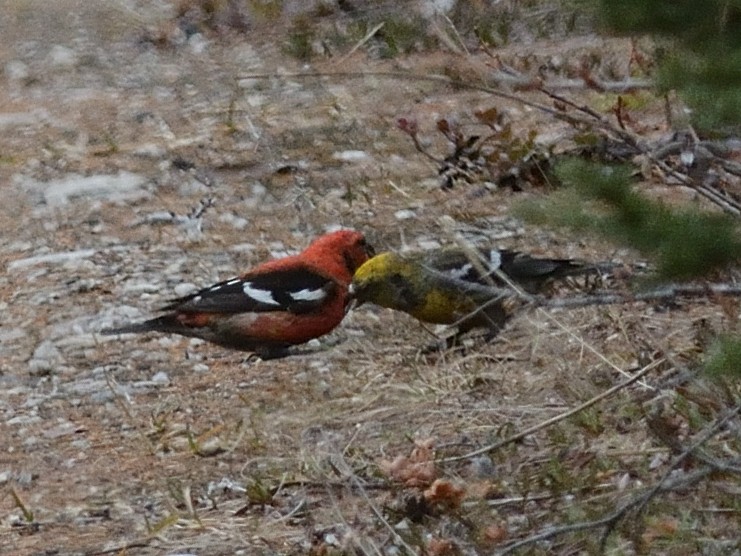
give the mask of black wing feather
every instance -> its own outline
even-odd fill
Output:
[[[223,313],[228,314],[247,312],[287,311],[294,313],[305,313],[318,309],[335,290],[339,285],[335,282],[305,267],[297,267],[223,281],[184,297],[174,300],[161,310],[166,311]],[[302,298],[299,292],[316,292],[315,298]],[[244,291],[247,283],[249,291],[255,291],[258,295],[249,295]]]
[[[487,274],[482,276],[476,266],[472,264],[465,252],[461,250],[455,250],[443,251],[438,260],[433,259],[431,267],[465,281],[487,284],[487,278],[492,279],[496,284],[505,285],[496,273],[491,256],[492,252],[498,253],[499,263],[496,268],[513,280],[528,289],[539,286],[549,279],[555,279],[578,273],[588,272],[589,268],[582,262],[564,259],[536,258],[521,252],[506,250],[490,250],[482,248],[479,252],[481,259],[481,265],[486,269],[491,269]]]

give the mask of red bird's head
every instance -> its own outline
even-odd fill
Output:
[[[337,277],[341,277],[344,284],[349,285],[356,270],[367,260],[375,254],[374,249],[367,242],[362,233],[352,230],[343,229],[323,235],[315,240],[301,253],[300,257],[305,260],[310,260],[322,267],[332,265]]]

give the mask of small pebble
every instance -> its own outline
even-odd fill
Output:
[[[152,376],[151,381],[155,383],[162,384],[166,384],[170,382],[170,381],[169,377],[167,373],[163,371],[159,371]]]
[[[345,162],[358,162],[362,161],[371,160],[371,156],[364,151],[356,150],[348,150],[346,151],[342,151],[336,152],[332,154],[332,158],[338,160]]]
[[[198,288],[195,284],[187,282],[188,283],[182,283],[175,286],[174,292],[177,297],[184,297],[196,292]]]
[[[405,220],[417,217],[415,211],[408,209],[403,209],[395,212],[394,215],[397,220]]]

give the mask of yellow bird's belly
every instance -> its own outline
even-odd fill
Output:
[[[417,319],[423,321],[438,324],[452,324],[469,314],[476,308],[474,302],[466,296],[462,295],[452,296],[441,291],[432,291],[426,295],[423,302],[416,310],[411,313]]]

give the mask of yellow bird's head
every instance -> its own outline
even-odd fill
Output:
[[[351,298],[355,300],[358,305],[369,302],[388,308],[404,311],[419,304],[418,295],[414,288],[415,274],[414,264],[397,254],[390,252],[385,252],[371,258],[358,268],[353,277],[352,283],[349,290]]]

